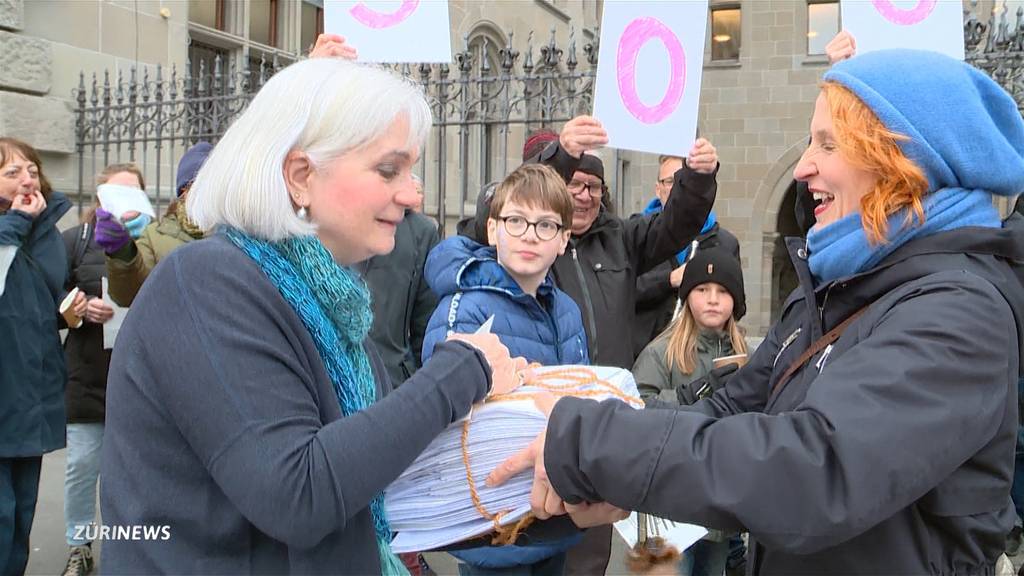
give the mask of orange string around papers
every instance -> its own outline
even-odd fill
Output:
[[[533,477],[527,472],[517,474],[499,487],[488,487],[481,480],[502,462],[526,447],[542,433],[547,423],[542,407],[553,398],[573,396],[598,400],[612,398],[625,401],[635,408],[643,407],[631,372],[617,367],[567,366],[534,367],[535,377],[511,393],[492,396],[473,408],[468,418],[442,431],[386,490],[385,503],[389,520],[396,535],[390,544],[396,552],[435,550],[484,536],[496,546],[515,543],[534,519],[530,514],[530,495]]]
[[[628,403],[642,405],[642,401],[639,397],[626,394],[609,382],[600,378],[594,370],[586,367],[573,367],[568,369],[548,371],[539,374],[526,385],[540,389],[557,397],[573,396],[578,397],[589,397],[614,396]],[[506,510],[493,514],[486,509],[481,501],[471,469],[469,455],[469,430],[472,419],[472,410],[469,416],[462,424],[461,445],[462,457],[471,498],[474,506],[480,515],[493,523],[495,534],[490,543],[497,545],[509,545],[514,543],[522,531],[536,519],[530,512],[512,526],[501,526],[501,520],[510,511]],[[531,400],[538,392],[516,392],[491,396],[486,399],[485,403],[525,400]],[[601,389],[595,390],[582,390],[587,385],[596,385]],[[550,384],[545,382],[567,380],[570,384]]]

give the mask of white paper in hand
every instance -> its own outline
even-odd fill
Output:
[[[103,349],[113,349],[119,330],[128,311],[128,308],[119,306],[109,298],[109,280],[105,277],[101,279],[102,285],[102,297],[104,302],[113,308],[114,313],[110,320],[103,324]]]
[[[116,218],[121,219],[125,213],[133,211],[148,215],[155,218],[155,212],[144,190],[131,187],[113,184],[103,184],[97,187],[97,196],[103,209],[110,213]]]

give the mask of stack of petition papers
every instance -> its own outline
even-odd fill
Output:
[[[601,400],[612,398],[627,399],[634,408],[643,408],[632,374],[621,368],[589,366],[554,366],[537,369],[537,385],[522,386],[510,395],[511,399],[489,401],[474,408],[469,423],[467,453],[472,477],[483,508],[492,515],[504,512],[499,523],[503,526],[513,524],[530,512],[529,498],[533,475],[532,469],[520,473],[502,485],[494,488],[485,485],[485,479],[504,460],[529,445],[546,427],[546,418],[531,401],[530,395],[544,390]],[[463,422],[456,422],[435,439],[414,462],[386,491],[385,502],[391,528],[398,533],[392,544],[392,550],[398,553],[431,550],[492,532],[495,525],[475,507],[471,496],[462,446]]]

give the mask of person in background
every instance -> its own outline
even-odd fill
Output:
[[[704,379],[714,369],[715,359],[735,355],[746,355],[748,351],[742,328],[738,324],[746,309],[742,270],[738,259],[731,253],[718,247],[697,251],[687,264],[677,293],[681,304],[680,313],[670,326],[644,349],[632,370],[641,396],[647,401],[656,398],[664,403],[689,405],[712,394],[716,389]],[[709,534],[682,553],[681,570],[682,576],[721,576],[725,570],[733,535],[710,528]]]
[[[739,260],[740,248],[737,238],[718,224],[715,212],[711,210],[699,235],[685,248],[669,259],[638,277],[636,281],[636,326],[633,332],[635,353],[639,355],[649,342],[662,333],[672,320],[677,308],[677,293],[687,261],[698,251],[720,246]],[[661,212],[671,191],[675,172],[682,168],[685,159],[676,156],[662,155],[659,159],[659,172],[655,187],[655,196],[643,211],[644,216]]]
[[[371,257],[357,266],[370,289],[373,299],[374,320],[370,336],[377,347],[394,385],[398,386],[412,375],[419,367],[424,335],[430,317],[437,305],[437,297],[428,285],[424,275],[424,267],[429,253],[439,241],[438,227],[427,217],[410,206],[395,230],[395,247],[390,253]],[[422,194],[417,191],[417,206],[422,207]]]
[[[121,306],[130,306],[139,290],[154,267],[173,250],[198,238],[202,238],[203,234],[188,217],[185,207],[190,185],[213,146],[207,142],[199,142],[187,150],[179,163],[176,176],[176,199],[168,206],[167,211],[158,222],[150,223],[141,233],[136,235],[110,213],[101,208],[96,210],[95,238],[106,254],[110,295],[113,301]]]
[[[808,238],[787,241],[801,283],[748,363],[710,397],[682,410],[632,410],[619,403],[562,398],[551,409],[547,432],[530,449],[500,466],[491,484],[533,463],[535,515],[593,510],[594,522],[622,507],[723,529],[748,529],[751,537],[748,571],[755,576],[802,574],[994,574],[1016,514],[1009,498],[1018,421],[1016,403],[1024,322],[1024,291],[1020,277],[1024,255],[1024,218],[1015,213],[1003,222],[993,204],[995,196],[1014,196],[1024,189],[1024,122],[1013,98],[982,71],[936,52],[880,49],[839,63],[826,72],[810,125],[811,142],[793,171],[819,202]]]
[[[38,153],[28,144],[12,138],[0,138],[0,334],[4,335],[4,349],[0,357],[0,575],[23,575],[29,557],[29,538],[35,513],[43,454],[65,446],[65,415],[64,392],[67,374],[58,330],[65,325],[59,319],[58,306],[67,294],[64,290],[67,268],[65,249],[55,224],[72,206],[63,194],[53,191],[44,174]],[[79,317],[86,314],[86,297],[80,293],[70,306]]]
[[[94,571],[94,561],[91,534],[80,529],[96,522],[97,483],[104,425],[106,383],[110,360],[110,349],[104,349],[103,325],[113,317],[113,309],[102,299],[101,280],[107,276],[104,251],[95,241],[95,207],[83,214],[82,223],[62,233],[68,264],[68,277],[65,289],[79,288],[86,296],[88,302],[82,326],[69,331],[64,343],[68,377],[65,399],[67,414],[67,440],[64,505],[65,537],[70,550],[63,576],[83,576]],[[145,189],[144,176],[135,164],[108,165],[97,177],[97,185],[110,184]],[[137,238],[148,223],[148,215],[135,213],[126,215],[124,225],[133,238]]]

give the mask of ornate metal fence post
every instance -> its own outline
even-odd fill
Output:
[[[1017,103],[1019,108],[1024,109],[1024,6],[1018,7],[1012,24],[1005,0],[997,0],[993,11],[978,18],[978,0],[971,0],[964,26],[966,61],[985,72],[1010,93]]]
[[[437,196],[437,219],[444,224],[449,214],[447,202],[454,194],[459,203],[458,215],[465,216],[465,205],[491,177],[500,177],[519,162],[518,146],[509,145],[511,127],[519,125],[527,132],[533,125],[552,126],[590,108],[597,53],[591,44],[585,44],[586,63],[577,60],[576,29],[569,33],[567,51],[560,46],[554,29],[535,64],[530,33],[522,64],[510,33],[495,61],[488,58],[489,41],[470,44],[471,38],[465,38],[465,49],[456,56],[454,70],[448,64],[393,67],[394,71],[421,83],[433,111],[435,136],[425,150],[420,172],[425,176],[429,165],[437,168],[436,182],[426,190]],[[127,79],[119,75],[113,85],[110,71],[104,72],[101,86],[94,75],[91,93],[87,99],[84,74],[75,95],[77,106],[76,149],[79,156],[78,193],[80,207],[92,197],[89,181],[100,158],[104,164],[138,158],[150,184],[155,184],[157,210],[162,210],[164,189],[173,189],[173,166],[183,150],[200,139],[216,142],[262,86],[281,67],[276,55],[272,63],[262,56],[257,69],[246,60],[239,67],[216,58],[209,70],[205,61],[187,62],[182,76],[173,65],[168,79],[159,65],[151,83],[148,67],[140,80],[134,68]],[[458,160],[458,179],[449,191],[448,159],[452,153]],[[448,139],[449,127],[457,130],[458,139]],[[479,148],[473,147],[475,134],[479,134]],[[170,178],[160,173],[170,165]],[[86,166],[88,155],[92,160],[92,171]],[[458,146],[458,150],[447,150],[450,143]],[[469,171],[471,162],[479,167]]]

